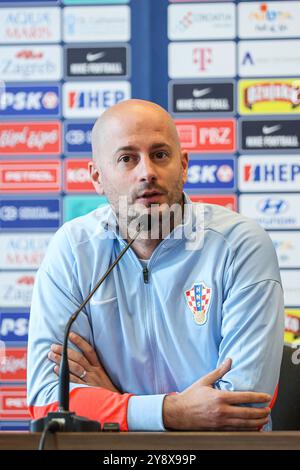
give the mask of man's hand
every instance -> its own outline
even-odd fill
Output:
[[[100,362],[92,346],[80,336],[72,332],[69,336],[70,341],[76,345],[80,350],[82,352],[78,352],[72,349],[68,349],[68,358],[70,373],[70,382],[105,388],[114,392],[121,393],[114,385]],[[51,344],[51,350],[48,355],[48,358],[57,364],[54,368],[54,372],[58,375],[59,371],[59,365],[61,361],[62,350],[62,346],[57,344]]]
[[[220,367],[205,376],[180,393],[175,395],[167,395],[164,400],[163,407],[163,417],[165,428],[172,430],[190,430],[239,431],[257,431],[268,422],[268,418],[270,413],[270,408],[266,407],[243,407],[234,405],[253,403],[265,403],[270,402],[271,396],[265,393],[245,392],[235,392],[223,391],[213,388],[213,384],[227,373],[231,367],[231,360],[227,359]]]

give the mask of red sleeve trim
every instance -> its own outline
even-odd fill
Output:
[[[270,403],[269,407],[272,409],[275,404],[277,398],[278,392],[278,383],[275,389],[274,394]]]
[[[128,431],[127,414],[128,404],[129,400],[132,395],[127,393],[123,394],[119,394],[100,387],[95,387],[83,388],[79,387],[74,389],[70,392],[70,410],[76,413],[77,415],[86,417],[93,420],[99,421],[103,427],[105,422],[115,422],[119,423],[121,431]],[[58,402],[54,402],[47,405],[41,406],[30,406],[29,411],[33,419],[37,419],[46,416],[49,412],[58,411]]]

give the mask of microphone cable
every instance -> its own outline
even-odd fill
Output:
[[[44,450],[45,446],[46,438],[49,433],[55,433],[60,430],[61,430],[61,423],[59,423],[59,420],[50,420],[46,425],[43,431],[39,441],[38,450]]]

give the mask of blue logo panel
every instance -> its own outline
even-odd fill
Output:
[[[28,313],[1,313],[0,320],[0,334],[1,340],[5,342],[5,343],[12,342],[16,343],[17,342],[27,343],[28,339],[29,311]]]
[[[1,424],[1,431],[29,431],[30,425],[30,421],[26,422],[16,422],[18,421],[6,422],[2,421]]]
[[[185,185],[185,189],[190,190],[230,190],[234,189],[236,185],[235,168],[235,162],[234,158],[218,159],[204,159],[199,155],[198,159],[192,159],[189,161],[188,176],[187,182]]]
[[[2,199],[0,202],[0,227],[3,229],[17,229],[21,230],[30,229],[57,229],[61,223],[61,215],[60,200],[59,198],[53,199],[22,199]]]
[[[91,141],[91,132],[95,121],[81,123],[79,122],[70,122],[66,121],[64,131],[64,148],[65,154],[70,155],[77,155],[84,154],[85,156],[89,156],[92,154]]]
[[[60,87],[57,85],[27,85],[22,87],[16,86],[6,86],[5,91],[1,97],[0,106],[0,115],[8,117],[37,116],[60,117],[60,106],[61,100]]]

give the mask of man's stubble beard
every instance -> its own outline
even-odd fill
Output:
[[[151,213],[151,231],[152,239],[163,239],[178,225],[182,223],[183,217],[183,192],[182,175],[180,175],[170,195],[168,194],[168,201],[161,204],[152,204],[148,207],[133,200],[135,196],[129,195],[119,195],[116,199],[114,190],[109,187],[111,185],[103,185],[105,195],[117,218],[120,232],[124,238],[128,239],[128,226],[134,231],[133,227],[137,227],[139,218],[142,214]],[[145,191],[153,189],[153,185],[147,185],[143,190]],[[151,241],[149,232],[147,236],[144,235],[143,239]],[[170,211],[170,207],[176,210]]]

